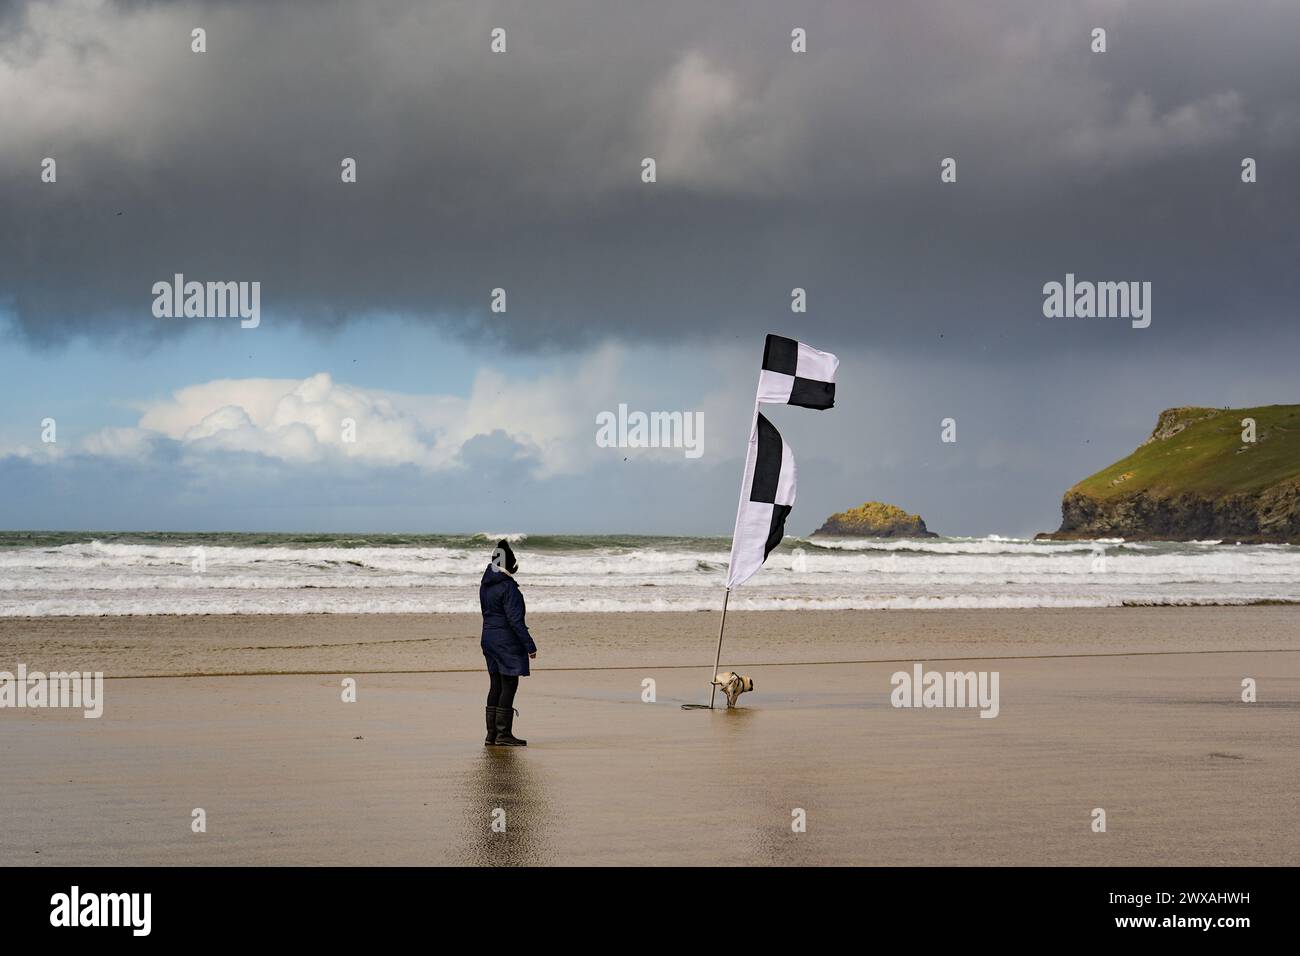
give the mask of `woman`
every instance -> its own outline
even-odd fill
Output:
[[[500,540],[480,583],[480,599],[483,621],[481,644],[490,678],[486,710],[487,735],[484,745],[509,746],[526,746],[527,742],[513,735],[514,700],[520,677],[529,675],[529,659],[536,657],[537,649],[525,623],[525,604],[521,591],[514,578],[518,565],[509,542]]]

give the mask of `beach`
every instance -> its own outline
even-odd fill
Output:
[[[722,666],[749,675],[757,685],[736,710],[684,711],[680,704],[707,702],[719,614],[706,612],[530,613],[541,654],[519,692],[516,732],[530,740],[527,749],[483,748],[483,693],[477,614],[173,615],[0,619],[0,669],[104,671],[104,715],[92,720],[73,710],[0,710],[6,781],[0,792],[0,865],[118,864],[975,865],[1284,865],[1300,858],[1300,606],[752,611],[729,614]],[[919,664],[934,670],[998,672],[1001,701],[992,720],[973,707],[902,708],[891,705],[891,675]],[[356,703],[342,701],[344,678],[356,680]],[[1257,683],[1257,702],[1240,699],[1246,677]],[[205,811],[206,833],[190,829],[195,808]],[[1097,808],[1105,810],[1106,832],[1093,832]]]

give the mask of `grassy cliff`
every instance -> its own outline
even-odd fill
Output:
[[[1076,538],[1111,536],[1181,540],[1219,538],[1249,541],[1300,541],[1300,404],[1234,409],[1183,407],[1163,411],[1151,436],[1130,455],[1075,484],[1063,497],[1061,530],[1045,537]],[[1254,419],[1254,441],[1245,440],[1246,419]]]

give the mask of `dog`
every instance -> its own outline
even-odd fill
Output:
[[[730,671],[716,674],[714,685],[720,688],[726,697],[728,709],[734,708],[741,693],[754,691],[754,682],[749,678]]]

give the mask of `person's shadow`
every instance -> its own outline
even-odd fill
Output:
[[[531,759],[525,748],[503,747],[485,747],[481,755],[475,757],[467,773],[464,799],[466,834],[463,864],[478,866],[542,865],[546,862],[546,828],[549,811],[544,786],[531,765]]]

